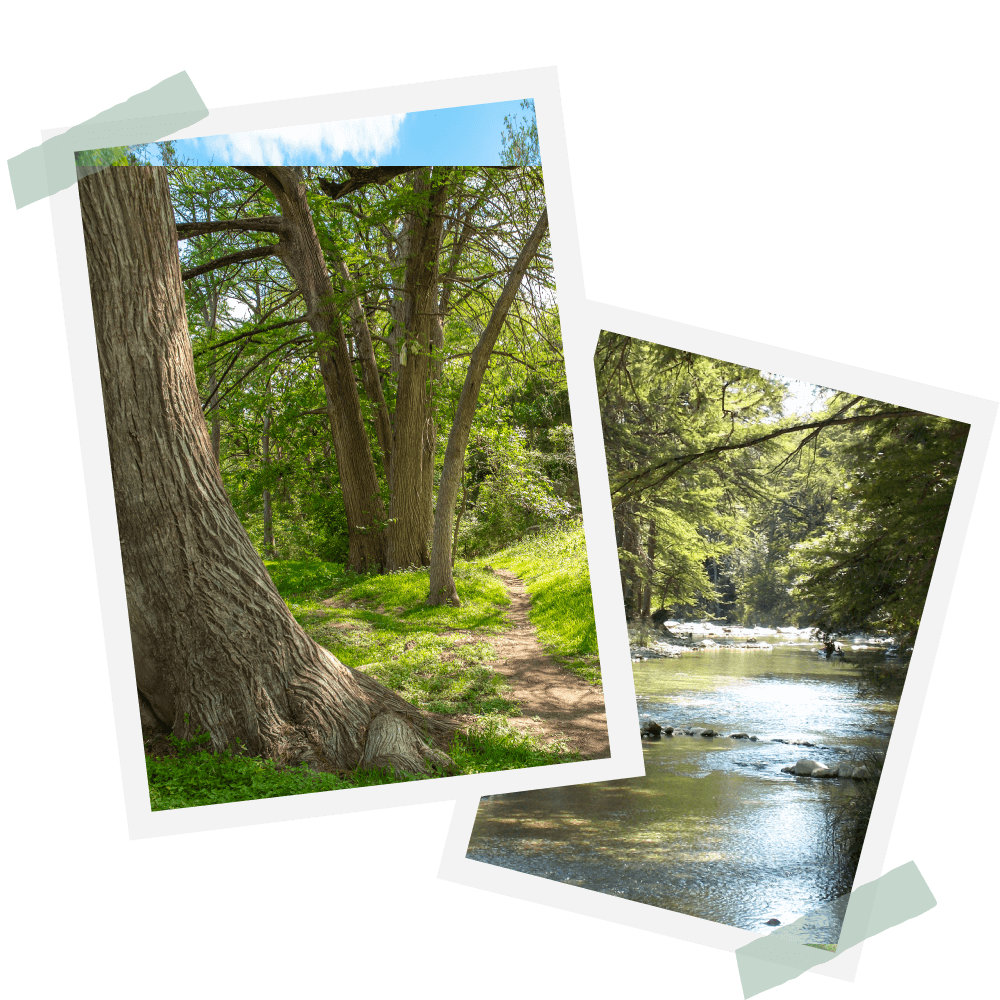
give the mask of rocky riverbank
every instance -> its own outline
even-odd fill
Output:
[[[734,648],[753,650],[771,650],[772,646],[764,637],[781,637],[786,641],[809,641],[815,631],[811,629],[772,629],[759,627],[727,626],[705,621],[684,623],[673,621],[666,621],[659,624],[630,623],[628,629],[631,658],[637,660],[660,658],[674,658],[695,649]]]
[[[726,734],[711,727],[675,727],[648,720],[640,728],[641,737],[650,739],[671,738],[682,736],[713,739],[718,738],[754,742],[777,743],[837,753],[830,748],[819,747],[815,744],[804,740],[791,740],[779,738],[761,740],[758,736],[740,732]],[[866,780],[879,777],[865,765],[860,765],[850,760],[842,760],[830,766],[809,758],[801,758],[794,763],[781,768],[781,772],[797,777],[824,778],[849,778],[853,780]],[[891,729],[871,730],[888,735]]]
[[[776,627],[725,625],[709,621],[685,622],[668,620],[659,622],[628,622],[628,634],[632,661],[665,658],[675,658],[693,650],[720,649],[771,650],[776,645],[817,645],[816,653],[824,654],[816,628]],[[887,660],[897,659],[901,652],[894,647],[892,637],[855,635],[837,639],[837,655],[842,656],[846,652],[882,652]],[[906,656],[913,650],[906,650],[902,655]]]

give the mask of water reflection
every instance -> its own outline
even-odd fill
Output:
[[[844,867],[832,858],[823,837],[824,807],[829,800],[856,794],[852,780],[793,778],[779,769],[805,755],[831,766],[861,750],[885,749],[895,708],[892,703],[870,704],[856,700],[858,672],[841,662],[821,660],[808,650],[789,646],[767,651],[712,650],[678,660],[654,660],[634,664],[640,718],[680,727],[701,726],[758,736],[758,741],[682,736],[644,742],[646,777],[491,797],[482,801],[467,855],[471,858],[750,930],[767,931],[770,918],[786,924],[844,892]],[[815,943],[835,943],[839,932],[838,911],[831,909],[809,925]],[[790,746],[775,739],[809,741],[815,747]]]

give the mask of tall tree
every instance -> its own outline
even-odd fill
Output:
[[[844,634],[864,629],[885,630],[895,635],[903,645],[911,645],[915,640],[970,428],[966,424],[926,414],[888,417],[863,425],[843,443],[843,459],[847,473],[839,502],[829,521],[794,553],[793,564],[799,575],[792,595],[804,606],[811,622],[824,632]],[[876,401],[867,401],[866,410],[873,415],[891,413],[895,408]]]
[[[426,770],[431,762],[448,766],[444,752],[452,731],[449,723],[420,712],[366,676],[348,668],[306,636],[278,594],[228,500],[214,457],[196,386],[169,190],[164,167],[112,167],[83,178],[79,185],[140,709],[145,726],[162,726],[183,737],[207,730],[216,749],[239,746],[287,762],[307,761],[326,770],[391,766],[406,771]],[[298,208],[294,177],[286,177],[292,191],[281,188],[293,213]]]
[[[281,215],[181,224],[177,228],[181,240],[213,231],[275,233],[279,240],[222,257],[183,273],[188,279],[218,267],[277,255],[285,265],[305,303],[307,322],[314,335],[315,347],[326,393],[327,409],[343,491],[349,538],[348,562],[356,570],[381,569],[385,562],[385,515],[374,460],[364,421],[351,358],[326,261],[315,230],[302,171],[292,166],[238,168],[263,183],[281,208]],[[401,172],[398,168],[362,168],[336,189],[337,196]]]
[[[275,168],[242,168],[261,183],[248,189],[232,168],[173,170],[179,205],[189,202],[185,187],[228,192],[229,206],[215,208],[215,219],[190,218],[177,227],[182,238],[192,241],[227,237],[214,253],[184,251],[184,276],[190,284],[217,268],[238,269],[230,296],[247,301],[239,270],[257,273],[271,257],[280,259],[292,280],[291,290],[267,297],[285,310],[258,316],[252,325],[226,331],[201,348],[215,364],[220,388],[213,396],[212,368],[202,363],[201,376],[209,409],[228,402],[228,414],[240,424],[239,405],[257,414],[260,379],[281,367],[296,363],[304,382],[314,377],[298,345],[305,338],[290,329],[305,319],[316,330],[314,299],[321,304],[330,336],[313,335],[312,343],[320,362],[335,445],[337,429],[349,424],[365,483],[358,489],[356,469],[337,460],[338,480],[344,491],[344,521],[355,541],[384,552],[384,564],[350,562],[354,569],[383,565],[391,569],[429,563],[436,474],[442,460],[438,427],[451,424],[459,401],[454,379],[464,377],[480,331],[486,327],[523,244],[544,206],[541,172],[531,168],[304,168],[295,172],[309,213],[290,208],[274,186]],[[557,324],[551,302],[551,267],[544,253],[532,262],[530,280],[514,285],[514,322],[499,325],[519,359],[520,352],[548,342],[552,355],[560,356],[543,326]],[[387,511],[366,524],[348,503],[370,493],[374,482],[387,498]],[[305,248],[314,264],[318,259],[309,228],[324,257],[325,277],[302,266]],[[331,390],[342,382],[352,382],[342,393]],[[276,234],[278,242],[261,242]]]
[[[744,436],[750,418],[773,409],[780,394],[760,373],[694,354],[605,332],[601,336],[595,358],[623,584],[628,614],[642,615],[648,586],[651,606],[654,591],[667,605],[692,605],[716,595],[709,571],[715,569],[726,517],[727,497],[738,485],[754,488],[757,462],[740,461],[739,453],[722,453],[717,461],[685,462],[683,457]],[[655,533],[655,558],[650,558],[650,534]]]
[[[453,423],[449,435],[436,505],[430,572],[429,604],[460,603],[452,572],[452,549],[455,509],[465,463],[465,456],[480,390],[490,358],[517,291],[547,231],[548,223],[547,209],[544,209],[521,251],[472,354]]]
[[[697,604],[719,614],[723,587],[731,614],[737,603],[744,613],[813,625],[830,634],[880,627],[909,642],[915,636],[963,453],[967,425],[847,393],[831,393],[825,406],[806,417],[782,416],[783,384],[776,375],[604,332],[595,357],[627,609],[635,615],[646,613],[635,578],[648,573],[667,605]],[[642,559],[639,513],[647,514],[647,545],[656,529],[656,556]]]
[[[307,320],[316,337],[316,348],[326,391],[327,405],[348,520],[350,565],[355,569],[382,568],[385,562],[384,511],[372,452],[363,417],[351,360],[325,259],[315,231],[301,171],[290,167],[245,167],[245,171],[265,183],[282,208],[281,222],[275,228],[279,238],[275,252],[286,266],[305,301]]]
[[[430,562],[429,537],[436,435],[428,397],[434,334],[439,324],[437,313],[440,256],[444,226],[444,211],[449,192],[450,168],[434,167],[416,171],[413,190],[416,198],[407,223],[407,247],[403,301],[396,337],[399,348],[399,372],[393,421],[393,436],[389,475],[390,503],[386,566],[390,571]]]

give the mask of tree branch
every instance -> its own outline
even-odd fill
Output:
[[[265,354],[236,380],[224,393],[218,395],[218,385],[216,391],[215,403],[209,409],[208,404],[212,397],[203,404],[203,411],[208,412],[218,408],[223,400],[269,358],[273,355],[286,348],[307,342],[311,339],[310,335],[303,335],[282,344]],[[243,350],[242,345],[239,351]]]
[[[177,223],[176,228],[178,241],[216,232],[230,231],[278,233],[282,220],[282,216],[267,216],[255,218],[207,221],[186,223]]]
[[[613,493],[625,499],[635,496],[640,489],[659,487],[666,481],[681,472],[686,466],[699,459],[729,451],[738,450],[766,442],[787,434],[807,430],[819,430],[833,425],[855,424],[896,417],[919,415],[919,411],[908,409],[896,409],[879,413],[842,417],[838,415],[824,420],[801,424],[776,430],[768,434],[741,442],[722,445],[699,452],[672,457],[630,477],[614,488]],[[643,482],[649,475],[666,470],[655,482]],[[857,397],[849,404],[837,413],[843,413],[862,398]],[[668,467],[673,463],[677,463],[673,469]]]
[[[333,199],[337,199],[360,188],[372,183],[383,184],[399,175],[418,168],[410,166],[394,167],[347,167],[343,168],[348,175],[348,180],[339,183],[323,178],[319,178],[319,185],[323,192]]]
[[[186,281],[218,268],[272,256],[278,253],[278,242],[264,246],[252,248],[219,258],[203,265],[186,270],[182,272],[182,280]]]
[[[227,340],[210,345],[195,352],[193,356],[196,358],[207,352],[223,347],[241,340],[249,338],[256,334],[266,332],[299,323],[306,322],[307,316],[301,316],[293,319],[268,326],[260,327],[247,331]]]

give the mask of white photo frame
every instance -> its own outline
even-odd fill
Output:
[[[611,753],[609,758],[532,768],[155,812],[150,809],[133,666],[78,195],[74,186],[50,196],[88,501],[129,832],[134,839],[434,801],[642,775],[642,752],[630,737],[634,724],[634,694],[626,638],[598,615],[598,632]],[[583,281],[556,71],[542,69],[212,110],[200,123],[164,138],[190,138],[442,108],[534,98],[541,149],[574,428],[579,439],[600,443],[600,421],[595,399],[588,393],[587,366],[592,347],[583,314]],[[613,540],[602,446],[580,449],[578,463],[588,555],[604,549]],[[592,575],[595,608],[613,601],[616,580]],[[106,124],[102,126],[102,146],[108,142]],[[64,130],[44,132],[45,139]]]
[[[602,330],[776,373],[785,378],[826,386],[909,407],[970,424],[970,431],[904,689],[895,719],[891,743],[854,882],[855,888],[880,877],[934,662],[998,407],[995,402],[778,347],[589,301],[584,310],[593,347]],[[763,936],[757,933],[466,858],[479,802],[463,799],[457,803],[438,873],[443,879],[731,952]],[[850,982],[855,976],[862,946],[858,944],[812,971]],[[591,572],[595,577],[619,581],[618,549],[612,544],[591,553]],[[604,605],[597,609],[606,629],[619,635],[626,627],[623,601],[619,589],[614,606]],[[592,349],[588,388],[597,404]],[[632,741],[640,746],[633,721]]]

